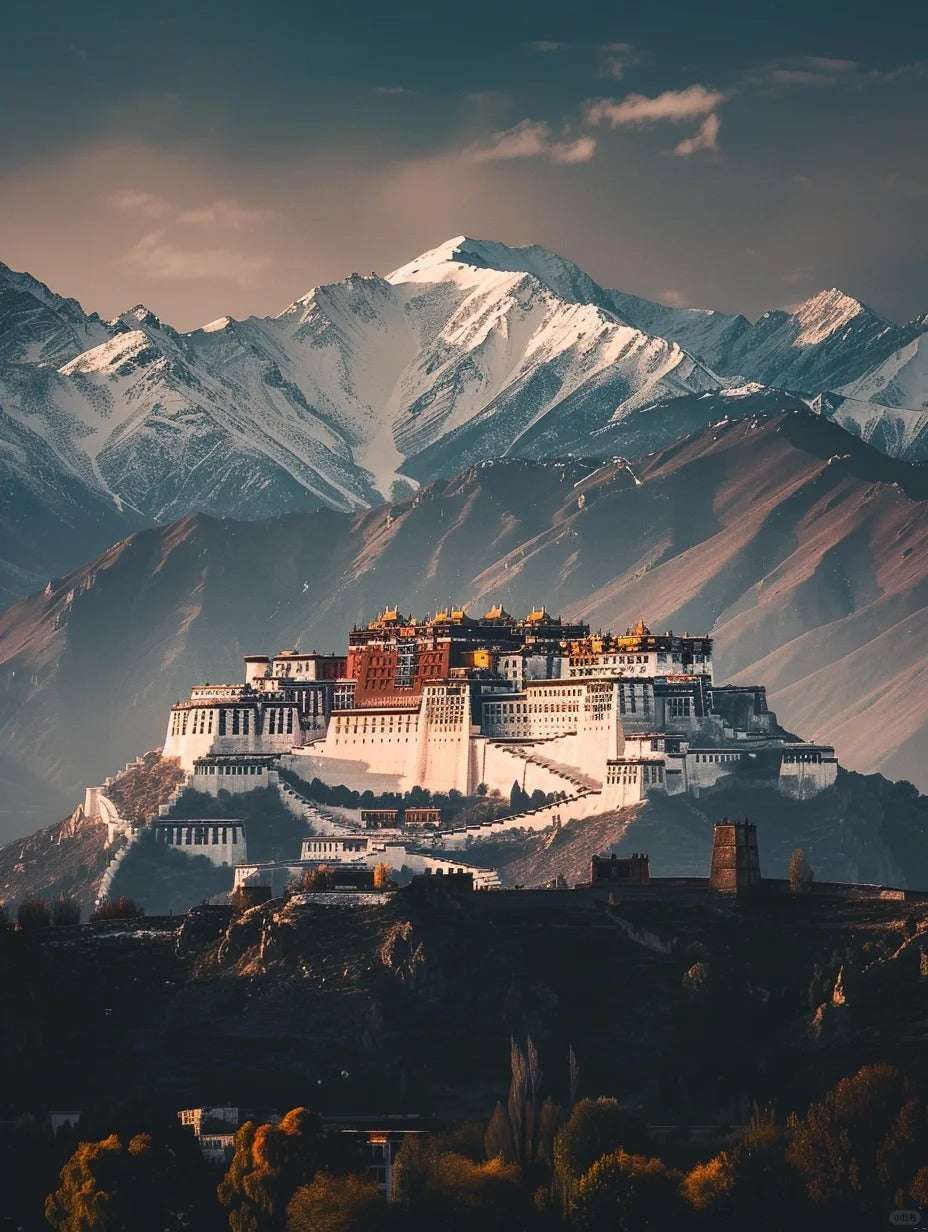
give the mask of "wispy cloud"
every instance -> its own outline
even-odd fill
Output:
[[[808,55],[798,55],[777,59],[750,71],[746,79],[752,84],[762,86],[832,86],[853,78],[859,69],[858,62],[848,59]]]
[[[586,121],[593,125],[605,123],[613,128],[641,126],[667,121],[677,123],[703,117],[715,111],[729,96],[721,91],[696,84],[681,90],[668,90],[652,98],[641,94],[629,94],[623,99],[602,99],[590,103],[586,110]]]
[[[130,189],[118,190],[110,199],[109,204],[115,209],[125,212],[136,213],[148,219],[154,219],[164,217],[173,212],[173,207],[166,200],[152,193]]]
[[[567,44],[561,41],[545,40],[533,40],[526,44],[527,49],[535,54],[548,54],[566,49]]]
[[[811,266],[803,266],[796,269],[781,274],[780,278],[783,283],[793,285],[810,281],[814,272]],[[789,307],[794,307],[797,305],[793,305]]]
[[[410,88],[402,86],[390,85],[379,85],[372,88],[372,93],[383,96],[413,96],[418,92]]]
[[[720,128],[720,121],[718,115],[713,113],[706,117],[696,134],[679,142],[672,152],[678,157],[689,157],[700,152],[709,152],[718,150],[718,136]]]
[[[249,226],[272,219],[276,216],[275,211],[262,208],[249,208],[241,206],[236,199],[222,197],[197,208],[183,210],[177,215],[180,223],[218,227],[234,230],[241,230]]]
[[[658,297],[659,302],[670,307],[679,308],[687,307],[687,299],[683,292],[674,288],[670,288],[659,292]]]
[[[180,247],[173,243],[165,231],[155,230],[142,237],[122,258],[122,264],[139,273],[154,279],[173,281],[207,279],[221,279],[245,288],[252,283],[256,275],[270,264],[268,256],[248,254],[225,247],[193,249]]]
[[[527,158],[542,158],[554,164],[575,164],[590,161],[594,156],[596,148],[595,139],[587,135],[571,138],[565,134],[557,135],[550,124],[542,121],[523,120],[511,128],[493,133],[486,142],[473,144],[464,151],[464,157],[467,161],[479,163]]]
[[[629,69],[640,63],[641,57],[636,47],[632,44],[624,42],[612,42],[601,44],[597,49],[601,56],[600,69],[600,75],[610,77],[615,80],[621,80]]]

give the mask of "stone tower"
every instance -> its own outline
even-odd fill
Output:
[[[756,826],[748,821],[725,818],[715,824],[710,877],[710,887],[718,892],[737,894],[757,886],[761,880]]]

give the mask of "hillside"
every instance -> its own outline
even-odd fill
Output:
[[[806,737],[834,741],[844,766],[928,785],[922,752],[928,721],[923,647],[928,626],[928,530],[925,473],[880,455],[817,416],[797,414],[721,423],[633,464],[490,462],[431,485],[399,505],[353,514],[323,511],[246,524],[195,516],[129,537],[59,583],[0,614],[0,737],[6,749],[7,777],[52,819],[73,807],[76,792],[163,739],[168,706],[197,682],[240,678],[241,655],[291,646],[332,650],[344,647],[347,630],[388,602],[420,614],[454,600],[479,607],[499,600],[516,613],[537,604],[619,630],[644,616],[652,626],[714,632],[718,680],[765,683],[784,726]],[[22,795],[10,797],[3,823],[7,838],[35,827],[35,814],[20,813]]]
[[[222,1102],[269,1109],[302,1102],[327,1115],[398,1113],[485,1117],[506,1088],[510,1036],[532,1035],[541,1053],[547,1092],[565,1099],[570,1045],[578,1058],[582,1093],[610,1094],[639,1105],[651,1124],[725,1124],[745,1098],[776,1102],[782,1116],[867,1060],[903,1060],[915,1077],[924,1069],[924,997],[917,958],[928,926],[924,904],[801,896],[741,905],[642,898],[609,906],[598,894],[538,892],[424,901],[402,891],[376,907],[337,909],[298,901],[272,903],[237,916],[228,908],[199,909],[186,917],[31,933],[0,933],[0,965],[18,989],[17,1012],[0,1020],[0,1115],[31,1107],[94,1107],[153,1095],[169,1109]],[[809,998],[815,972],[817,997],[827,1001],[842,965],[849,1001],[831,1012],[839,1030],[809,1038],[817,1000]],[[662,954],[629,938],[628,929],[652,932],[667,948]],[[684,977],[697,963],[704,980],[696,987]]]

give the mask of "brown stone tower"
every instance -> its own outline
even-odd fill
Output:
[[[710,877],[711,889],[722,892],[737,894],[757,886],[761,880],[756,826],[747,820],[736,820],[725,817],[715,825]]]

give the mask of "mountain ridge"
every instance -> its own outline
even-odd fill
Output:
[[[728,415],[801,408],[813,398],[848,431],[909,460],[928,457],[928,422],[877,402],[902,379],[908,396],[928,401],[928,378],[917,349],[924,322],[897,327],[842,291],[823,291],[792,311],[776,310],[754,321],[709,310],[673,308],[602,287],[577,265],[535,244],[520,248],[458,235],[385,276],[357,274],[307,291],[274,317],[221,318],[195,330],[179,333],[140,303],[106,323],[27,275],[0,266],[0,477],[16,498],[0,506],[0,531],[11,525],[11,549],[0,562],[0,598],[14,599],[141,524],[169,522],[191,510],[255,518],[325,506],[347,510],[376,506],[483,457],[598,455],[605,447],[630,456],[651,451],[711,422],[723,401]],[[27,545],[14,523],[17,505],[43,517],[54,531]],[[82,544],[71,557],[42,544]]]
[[[399,503],[368,510],[295,512],[262,522],[221,520],[200,514],[134,534],[59,582],[0,614],[0,737],[7,752],[6,781],[24,784],[18,800],[36,799],[35,782],[46,784],[45,819],[66,814],[77,791],[161,740],[168,707],[199,680],[237,679],[241,655],[288,646],[335,651],[343,646],[348,628],[391,601],[421,614],[453,601],[526,609],[539,602],[600,627],[622,628],[643,616],[654,626],[713,630],[719,681],[765,684],[786,728],[833,742],[847,767],[927,784],[920,750],[928,730],[928,692],[917,685],[928,670],[920,654],[928,628],[928,472],[886,457],[809,411],[724,421],[639,460],[498,461],[477,463],[453,478],[436,480]],[[11,789],[5,807],[7,832],[26,829]]]

